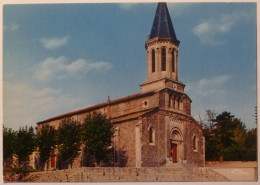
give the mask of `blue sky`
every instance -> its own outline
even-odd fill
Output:
[[[71,4],[3,5],[3,98],[4,114],[3,121],[5,126],[17,129],[21,126],[29,125],[36,126],[36,122],[61,114],[107,101],[108,95],[112,100],[141,92],[139,85],[147,79],[146,51],[144,45],[150,33],[157,3],[115,4],[102,4]],[[256,127],[254,115],[256,103],[256,3],[167,3],[177,37],[181,41],[179,49],[179,80],[187,85],[185,91],[192,100],[192,115],[196,118],[204,113],[205,109],[211,109],[219,113],[229,111],[244,122],[248,128]]]

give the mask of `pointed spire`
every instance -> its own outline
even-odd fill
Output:
[[[175,33],[170,16],[166,3],[158,3],[158,4],[154,20],[151,32],[149,38],[150,39],[157,37],[162,38],[169,38],[173,39],[173,41],[177,42],[178,45],[179,43],[179,42],[175,34]]]

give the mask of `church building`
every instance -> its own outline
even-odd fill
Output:
[[[178,55],[180,42],[177,38],[174,29],[166,3],[158,3],[150,35],[145,44],[147,55],[147,80],[140,85],[141,89],[140,93],[114,100],[109,100],[104,103],[54,117],[37,123],[37,129],[40,129],[42,125],[48,124],[57,128],[63,119],[69,117],[82,123],[86,115],[92,112],[100,112],[106,115],[114,125],[115,131],[113,141],[113,146],[117,149],[121,149],[125,151],[128,158],[126,167],[154,167],[174,165],[174,163],[186,163],[200,166],[204,166],[205,160],[205,141],[201,127],[191,115],[191,100],[188,95],[184,93],[185,85],[178,78]],[[55,157],[51,160],[50,169],[56,168],[55,163],[56,159]],[[75,160],[73,167],[80,167],[80,160]],[[78,156],[79,159],[83,156]]]

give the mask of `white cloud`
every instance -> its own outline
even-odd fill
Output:
[[[217,87],[224,84],[226,82],[230,79],[230,76],[228,75],[223,75],[215,77],[214,77],[210,79],[203,79],[199,80],[198,85],[200,86],[198,87],[204,88],[202,87],[206,88],[213,87]]]
[[[203,78],[197,81],[187,84],[186,92],[190,96],[193,101],[192,108],[192,113],[195,119],[199,120],[199,115],[204,115],[206,109],[207,110],[208,109],[217,111],[219,113],[226,110],[230,110],[229,107],[230,107],[229,102],[230,95],[229,90],[230,90],[227,85],[228,82],[230,82],[231,78],[229,75],[220,75],[215,77],[207,78]]]
[[[45,48],[51,50],[61,47],[67,44],[69,39],[69,37],[67,36],[60,38],[43,38],[39,39],[39,41],[42,45]]]
[[[121,8],[126,10],[130,9],[136,5],[138,4],[136,3],[120,3],[119,5]]]
[[[19,29],[19,25],[17,24],[11,24],[9,25],[3,25],[4,32],[5,31],[14,31],[18,29]]]
[[[170,16],[171,14],[173,18],[178,17],[184,14],[191,12],[190,10],[193,9],[195,9],[193,8],[197,5],[196,4],[184,3],[167,3],[168,8],[170,12]]]
[[[35,76],[37,80],[44,82],[48,81],[48,80],[57,78],[58,79],[63,79],[67,77],[69,75],[85,74],[93,70],[107,70],[111,68],[112,66],[111,64],[105,61],[97,61],[95,62],[90,60],[80,59],[73,61],[69,63],[66,57],[62,56],[61,57],[55,58],[50,57],[46,59],[39,64],[34,67],[34,72],[35,70],[34,76]]]
[[[56,59],[55,59],[51,57],[48,58],[42,62],[37,66],[36,65],[35,74],[36,79],[40,80],[41,81],[46,81],[53,77],[60,69],[61,71],[62,65],[63,67],[66,60],[66,58],[64,57],[60,57]]]
[[[23,83],[12,83],[4,81],[3,85],[4,89],[4,115],[3,122],[6,127],[17,129],[21,126],[29,125],[36,126],[36,122],[41,121],[49,117],[54,115],[63,113],[63,111],[67,111],[68,108],[66,108],[69,104],[71,108],[72,107],[82,102],[79,98],[72,98],[66,95],[60,90],[50,88],[46,88],[36,89],[27,84]]]
[[[41,89],[35,92],[35,96],[39,98],[44,97],[51,96],[52,95],[56,95],[60,92],[59,91],[51,88],[45,88]]]
[[[218,76],[208,79],[200,79],[198,82],[194,82],[188,85],[190,87],[186,90],[195,97],[199,99],[200,98],[212,98],[214,95],[214,98],[224,95],[225,95],[226,92],[225,87],[226,83],[230,80],[230,76],[228,75],[220,75],[222,76]]]
[[[83,59],[79,59],[75,61],[70,64],[69,64],[66,66],[64,66],[64,69],[68,71],[70,73],[74,73],[86,67],[86,61]]]
[[[193,28],[193,33],[199,38],[202,43],[214,46],[222,43],[222,41],[218,40],[217,36],[225,34],[231,31],[236,25],[239,21],[241,21],[245,20],[248,16],[246,13],[242,12],[234,12],[230,14],[225,14],[216,18],[204,20],[202,21],[197,25]]]

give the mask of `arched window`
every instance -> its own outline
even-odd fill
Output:
[[[149,134],[149,144],[154,145],[155,143],[155,132],[154,127],[150,126],[148,130]]]
[[[169,93],[169,107],[176,109],[175,108],[175,97],[173,94],[171,97]]]
[[[169,98],[168,103],[169,107],[172,107],[172,103],[171,100],[172,98],[170,94],[169,93]]]
[[[193,137],[193,151],[198,151],[198,138],[195,134]]]
[[[166,48],[162,48],[161,53],[161,69],[162,71],[166,71]]]
[[[175,72],[175,51],[176,50],[172,49],[172,72]]]
[[[155,72],[155,50],[153,48],[152,53],[152,72]]]
[[[181,140],[181,136],[179,132],[180,131],[175,130],[173,131],[172,131],[171,135],[171,139],[177,141]]]

